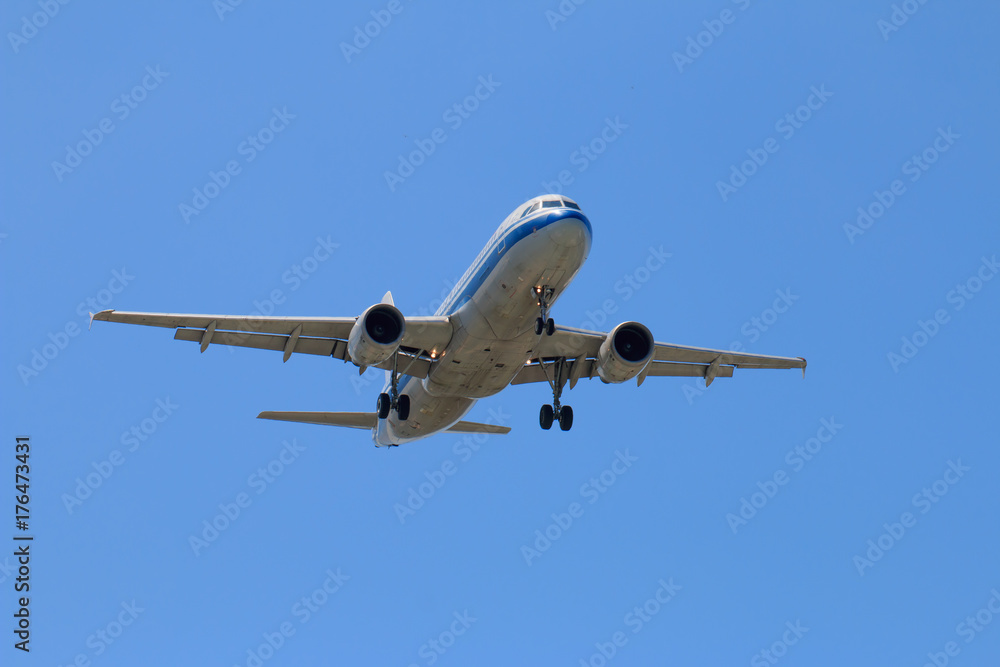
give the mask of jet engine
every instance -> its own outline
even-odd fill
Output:
[[[653,337],[647,327],[637,322],[626,322],[618,325],[607,336],[598,351],[598,375],[605,383],[622,383],[635,377],[651,362],[655,348]]]
[[[362,367],[375,366],[389,359],[396,353],[405,332],[405,320],[401,312],[392,304],[380,303],[370,307],[358,318],[349,335],[348,342],[348,355],[355,364]]]

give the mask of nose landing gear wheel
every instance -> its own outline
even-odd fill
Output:
[[[569,406],[562,406],[558,418],[561,430],[564,431],[568,431],[571,429],[573,422],[573,409]]]
[[[553,319],[548,316],[548,311],[549,305],[554,298],[555,292],[553,288],[546,285],[533,288],[537,298],[537,302],[540,310],[540,317],[536,318],[535,325],[535,334],[541,336],[543,332],[550,336],[554,334],[555,327]]]
[[[539,418],[540,425],[543,430],[549,430],[553,424],[554,416],[554,411],[551,405],[546,404],[541,407]]]

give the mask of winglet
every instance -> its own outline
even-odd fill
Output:
[[[380,302],[384,304],[395,305],[391,294],[391,291],[387,291]]]
[[[802,369],[802,374],[803,380],[805,377],[806,366],[807,364],[806,359],[802,357],[797,357],[802,360],[803,364]]]
[[[96,319],[106,321],[108,315],[115,311],[112,309],[107,309],[109,310],[104,310],[97,313],[90,312],[89,315],[88,331],[92,328],[93,321]]]

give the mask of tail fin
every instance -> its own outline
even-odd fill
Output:
[[[387,291],[380,302],[384,304],[395,305],[391,294],[391,291]]]

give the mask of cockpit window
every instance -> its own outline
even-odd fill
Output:
[[[562,207],[562,202],[557,200],[553,201],[546,201],[542,202],[542,207],[547,208],[555,208]]]
[[[532,213],[537,210],[540,206],[541,205],[537,202],[525,210],[526,211],[522,214],[522,218]]]
[[[563,203],[566,207],[571,208],[577,210],[581,210],[579,206],[575,203],[568,200],[564,200]]]

